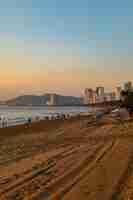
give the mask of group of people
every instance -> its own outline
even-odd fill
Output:
[[[62,119],[66,119],[70,118],[70,115],[68,114],[56,114],[58,115],[49,116],[49,117],[47,116],[43,119],[47,120],[53,120]]]
[[[51,116],[47,117],[49,116],[44,117],[44,120],[53,120],[62,119],[66,119],[70,118],[70,115],[68,114],[59,114],[55,116]],[[8,118],[4,116],[0,116],[0,128],[4,128],[9,126],[8,119]],[[28,117],[27,121],[26,119],[26,125],[29,127],[30,126],[32,122],[32,118],[31,117]],[[37,115],[36,120],[36,121],[40,121],[40,119]]]

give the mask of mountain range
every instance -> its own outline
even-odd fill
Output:
[[[40,96],[36,95],[27,95],[19,96],[17,97],[6,101],[5,104],[6,104],[10,106],[37,106],[54,105],[69,105],[67,106],[72,105],[78,105],[83,104],[83,102],[82,98],[78,97],[70,96],[65,96],[57,94],[52,94],[48,93]]]

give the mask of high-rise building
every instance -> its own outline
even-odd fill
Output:
[[[51,94],[50,97],[50,103],[51,105],[55,105],[55,94]]]
[[[120,100],[121,95],[122,87],[118,86],[116,89],[116,100]]]
[[[96,91],[97,96],[102,96],[103,98],[104,94],[104,87],[98,87],[97,86]]]
[[[96,103],[96,93],[93,89],[89,88],[86,88],[84,92],[85,96],[84,101],[85,104],[91,104]]]
[[[49,94],[49,100],[47,101],[47,105],[56,105],[56,94]]]
[[[130,81],[126,82],[124,85],[124,89],[125,91],[132,90],[133,89],[132,84],[132,82]]]
[[[96,102],[98,103],[102,103],[104,100],[105,92],[104,91],[104,87],[97,87],[96,90]]]

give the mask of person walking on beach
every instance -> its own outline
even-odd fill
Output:
[[[2,128],[5,128],[5,117],[1,117],[1,122]]]
[[[0,115],[0,128],[2,128],[2,117]]]
[[[8,127],[8,118],[6,116],[5,121],[5,127]]]
[[[31,118],[30,116],[27,120],[26,124],[26,128],[29,128],[31,125]]]
[[[29,117],[28,120],[28,124],[30,127],[31,121],[31,117]]]

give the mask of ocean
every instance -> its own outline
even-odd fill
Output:
[[[35,122],[36,118],[40,119],[44,119],[46,116],[51,117],[49,116],[54,116],[60,114],[68,114],[73,115],[85,112],[91,112],[93,108],[81,106],[70,106],[72,107],[66,106],[53,106],[49,107],[45,106],[44,107],[42,106],[38,107],[40,106],[0,106],[0,117],[3,118],[7,119],[8,123],[8,127],[9,126],[20,124],[24,124],[30,116],[33,122],[34,120]]]

